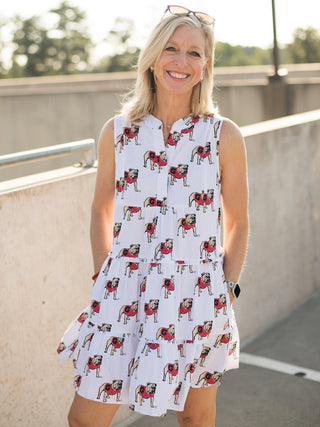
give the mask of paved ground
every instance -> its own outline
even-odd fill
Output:
[[[255,356],[250,364],[240,363],[240,369],[226,373],[218,393],[216,427],[299,427],[320,426],[320,336],[319,332],[320,318],[320,292],[316,292],[313,297],[292,312],[278,324],[242,348],[244,361],[246,354]],[[134,427],[178,427],[175,412],[169,410],[165,419],[134,414],[129,419],[117,425],[119,427],[129,426]],[[274,360],[284,362],[280,367],[273,365]],[[261,356],[268,359],[262,359],[263,367],[253,366],[261,362]],[[282,371],[292,371],[291,375]]]

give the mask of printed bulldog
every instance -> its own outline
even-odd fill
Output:
[[[165,147],[172,146],[177,146],[177,144],[181,138],[182,135],[179,132],[175,131],[173,133],[169,133],[169,135],[165,143]]]
[[[201,373],[196,384],[197,385],[201,383],[202,380],[203,382],[201,387],[203,388],[209,385],[212,385],[220,382],[223,374],[215,371],[214,373],[211,373],[207,371],[206,371],[202,373]]]
[[[221,121],[217,121],[214,126],[214,137],[217,138],[218,130],[221,124]]]
[[[90,347],[94,334],[95,333],[90,333],[86,335],[82,345],[82,347],[83,349],[88,342],[88,346],[87,350],[89,351]]]
[[[134,214],[139,213],[138,219],[142,220],[142,214],[141,207],[129,206],[124,206],[123,212],[124,210],[124,215],[123,219],[125,220],[127,217],[127,221],[130,221]]]
[[[199,210],[201,205],[203,209],[203,213],[205,213],[207,209],[208,206],[211,205],[211,210],[214,211],[213,201],[214,197],[214,190],[209,188],[205,194],[203,190],[202,193],[194,192],[190,194],[189,199],[189,207],[193,206],[192,205],[192,202],[195,202],[196,210]]]
[[[159,300],[157,299],[152,299],[148,301],[150,302],[149,303],[145,303],[144,307],[145,315],[145,322],[147,322],[147,317],[153,315],[154,317],[154,323],[157,323],[157,316],[158,312]]]
[[[203,348],[200,355],[200,366],[203,367],[204,365],[205,360],[211,349],[211,348],[204,345],[203,344]]]
[[[180,303],[179,308],[178,319],[179,321],[183,314],[188,314],[188,320],[191,321],[192,321],[191,316],[191,311],[193,303],[193,299],[191,298],[184,298],[182,302]]]
[[[102,324],[97,326],[98,331],[101,332],[110,332],[112,327],[112,325],[110,324],[102,323]]]
[[[174,404],[178,404],[178,399],[182,384],[182,381],[180,381],[177,387],[174,391],[173,393],[174,399]]]
[[[106,344],[106,346],[104,351],[106,354],[110,346],[111,348],[111,350],[110,355],[113,356],[116,350],[120,348],[120,354],[123,355],[124,355],[123,349],[124,337],[118,337],[112,336],[114,337],[110,337]]]
[[[133,375],[133,372],[138,368],[139,364],[140,356],[135,360],[136,359],[132,358],[128,365],[128,376]]]
[[[183,260],[176,260],[177,268],[177,272],[182,274],[184,271],[186,267],[187,266]],[[192,273],[194,272],[192,268],[192,265],[190,264],[188,264],[188,268],[190,273]]]
[[[120,177],[120,179],[118,180],[116,180],[116,195],[117,197],[120,193],[121,195],[122,200],[124,196],[125,185],[125,181],[124,177]]]
[[[66,345],[62,342],[60,342],[57,349],[57,353],[59,354],[66,349]]]
[[[197,165],[200,165],[202,161],[203,162],[205,158],[208,158],[209,164],[212,164],[211,151],[211,146],[210,142],[207,142],[205,146],[198,146],[194,148],[191,155],[191,160],[189,161],[193,162],[194,161],[194,157],[197,156]]]
[[[120,153],[121,153],[123,149],[124,145],[128,145],[128,141],[132,139],[134,139],[136,145],[138,145],[138,140],[139,126],[132,124],[131,127],[127,127],[123,128],[123,134],[120,134],[116,139],[115,147],[116,147],[120,144],[119,154]]]
[[[189,140],[192,141],[193,141],[193,135],[194,125],[199,121],[200,117],[198,116],[192,116],[186,123],[186,124],[188,127],[189,128],[182,129],[181,132],[183,134],[189,134]]]
[[[133,301],[131,305],[126,305],[122,306],[119,312],[118,322],[122,321],[121,320],[121,316],[124,315],[124,324],[127,324],[128,320],[132,317],[136,316],[136,321],[138,321],[137,317],[138,313],[138,301]]]
[[[164,196],[163,200],[160,200],[155,197],[151,197],[153,196],[149,197],[144,201],[144,207],[160,207],[160,214],[161,212],[164,216],[166,214],[167,208],[167,198],[165,197]]]
[[[141,297],[143,292],[147,291],[146,290],[147,276],[144,276],[144,277],[141,283],[140,282],[139,291],[139,296]]]
[[[150,274],[152,272],[153,268],[157,268],[157,272],[158,274],[162,274],[161,269],[161,263],[157,263],[151,262],[153,263],[149,263],[148,274]]]
[[[172,275],[170,279],[168,278],[163,279],[162,286],[165,290],[165,295],[163,296],[167,299],[168,297],[175,288],[174,283],[174,275]]]
[[[145,350],[145,355],[147,356],[149,352],[151,352],[153,350],[157,350],[157,357],[160,357],[160,344],[151,342],[146,342],[141,352],[142,354]]]
[[[215,348],[219,348],[223,344],[228,344],[230,340],[231,334],[229,333],[225,334],[221,334],[218,336],[214,345]]]
[[[170,181],[170,185],[174,185],[175,181],[176,183],[178,178],[183,180],[183,186],[187,186],[187,181],[188,165],[184,164],[179,164],[177,168],[173,166],[169,168]]]
[[[135,402],[138,402],[138,396],[139,398],[139,403],[141,407],[145,399],[150,399],[150,407],[154,408],[154,395],[156,391],[156,387],[157,387],[155,383],[150,383],[148,382],[146,386],[142,385],[140,385],[136,388],[135,395]]]
[[[77,320],[80,323],[79,332],[84,323],[87,318],[88,318],[89,314],[86,312],[84,312],[80,314]]]
[[[172,254],[173,246],[173,239],[169,238],[168,238],[163,242],[159,243],[159,244],[155,249],[155,254],[154,258],[157,260],[159,259],[160,260],[166,256],[164,255]],[[160,258],[158,258],[159,252],[160,254]]]
[[[155,231],[158,219],[158,216],[157,216],[153,219],[152,223],[147,223],[145,226],[145,231],[147,234],[148,243],[151,243],[153,237],[154,239],[155,237]]]
[[[128,189],[128,185],[133,183],[134,185],[134,189],[137,193],[139,191],[137,185],[137,181],[139,172],[138,169],[135,169],[129,168],[129,171],[125,171],[124,176],[125,184],[124,189],[126,190]]]
[[[179,231],[181,227],[182,230],[182,237],[184,238],[188,230],[192,230],[194,238],[195,237],[197,237],[196,228],[196,214],[188,214],[184,217],[186,218],[180,218],[178,221],[177,236],[179,236]]]
[[[114,225],[113,232],[113,236],[115,240],[115,243],[118,244],[119,244],[118,238],[121,230],[122,224],[123,223],[115,223]]]
[[[198,339],[200,340],[210,334],[210,333],[212,329],[212,321],[205,321],[203,325],[196,325],[192,332],[192,339],[193,341],[198,334]]]
[[[96,371],[96,377],[98,378],[102,378],[99,376],[100,372],[100,368],[102,363],[103,356],[101,355],[94,355],[94,357],[89,357],[85,366],[84,372],[85,372],[87,377],[88,373],[94,370]]]
[[[94,300],[91,303],[90,319],[94,314],[95,314],[100,312],[100,308],[101,302]]]
[[[237,356],[236,352],[237,346],[237,342],[235,341],[233,342],[231,342],[229,346],[229,350],[228,354],[229,356],[233,355],[233,357],[235,360]]]
[[[124,257],[137,258],[140,250],[140,244],[131,244],[129,248],[122,248],[117,257],[117,258]]]
[[[100,386],[98,393],[97,400],[100,400],[101,395],[104,394],[103,398],[103,402],[106,402],[112,395],[116,395],[116,401],[120,401],[122,385],[123,381],[121,380],[113,380],[112,383],[105,383]]]
[[[214,114],[206,114],[205,116],[204,114],[203,120],[206,124],[208,121],[209,120],[210,120],[210,124],[213,124],[214,120]]]
[[[126,264],[125,275],[127,275],[127,271],[129,268],[129,272],[128,277],[130,278],[134,271],[138,270],[139,266],[139,263],[131,262],[127,262]]]
[[[110,257],[106,266],[103,270],[104,275],[107,275],[109,271],[112,261],[113,258]]]
[[[148,167],[147,166],[148,159],[150,162],[150,166],[151,170],[155,170],[154,169],[155,164],[158,168],[158,172],[160,173],[162,167],[166,165],[167,165],[167,156],[165,151],[160,151],[160,154],[158,155],[153,151],[147,151],[144,156],[144,167]]]
[[[175,333],[175,326],[172,324],[170,324],[168,328],[159,328],[156,335],[156,339],[160,339],[158,338],[160,337],[166,341],[173,341],[174,343]]]
[[[197,364],[198,363],[198,359],[193,359],[195,360],[191,363],[188,363],[185,368],[184,373],[185,373],[184,378],[185,381],[187,377],[188,372],[190,375],[190,383],[191,381],[191,376],[194,372]]]
[[[214,310],[215,316],[216,318],[220,311],[222,308],[223,310],[223,315],[226,315],[227,313],[226,295],[224,294],[220,294],[220,297],[214,299]]]
[[[107,299],[110,293],[112,292],[113,294],[113,299],[116,300],[116,296],[119,283],[119,278],[115,277],[113,279],[106,282],[105,287],[105,292],[104,299]]]
[[[75,388],[79,389],[80,385],[81,385],[81,381],[82,377],[81,375],[76,375],[74,378],[74,383],[73,383]]]
[[[209,254],[213,252],[216,257],[216,237],[209,237],[209,240],[207,241],[203,241],[200,246],[200,259],[203,259],[203,251],[205,254],[205,262],[209,262],[213,261],[209,258]]]
[[[172,381],[173,377],[176,377],[176,381],[177,383],[179,368],[178,362],[177,360],[173,363],[167,363],[164,368],[163,373],[163,381],[166,381],[167,373],[169,376],[169,384],[172,384]]]
[[[196,291],[197,286],[198,288],[198,295],[199,297],[202,290],[207,288],[210,296],[211,294],[212,296],[210,273],[204,272],[203,272],[199,278],[198,276],[196,283],[194,291],[194,295]]]

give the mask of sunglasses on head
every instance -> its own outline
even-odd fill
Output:
[[[195,12],[188,9],[184,7],[175,5],[168,5],[166,11],[165,9],[165,13],[168,12],[172,14],[172,15],[183,16],[188,16],[193,15],[202,23],[208,25],[213,25],[215,21],[215,19],[205,13],[201,12]]]

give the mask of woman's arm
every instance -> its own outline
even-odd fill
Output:
[[[246,151],[244,141],[239,128],[232,122],[228,120],[224,120],[220,136],[220,174],[222,179],[221,188],[221,193],[223,213],[223,244],[225,252],[224,261],[224,270],[225,278],[234,282],[238,282],[246,254],[249,227],[248,212],[248,192]],[[230,291],[231,301],[233,303],[233,296]]]
[[[108,254],[112,250],[113,230],[113,225],[115,182],[114,178],[115,172],[114,134],[114,129],[113,118],[104,125],[99,138],[98,149],[98,165],[94,197],[91,210],[91,218],[90,231],[94,268],[95,274],[99,271]]]

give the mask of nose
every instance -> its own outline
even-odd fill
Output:
[[[177,53],[175,57],[175,64],[181,66],[183,66],[187,64],[187,53],[182,51]]]

